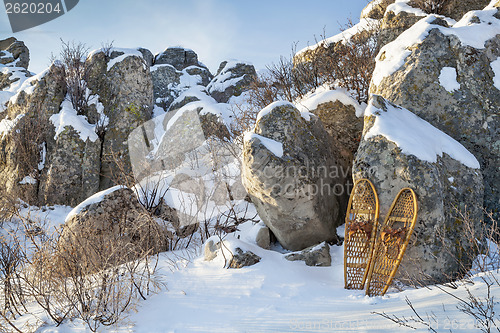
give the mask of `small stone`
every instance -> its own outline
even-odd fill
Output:
[[[320,244],[306,249],[302,251],[288,254],[284,258],[290,261],[304,261],[307,266],[311,266],[326,267],[331,266],[331,260],[330,249],[329,245],[325,242]]]

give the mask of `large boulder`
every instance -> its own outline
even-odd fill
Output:
[[[372,180],[379,197],[381,222],[385,216],[392,202],[402,188],[409,187],[415,190],[419,203],[418,217],[412,239],[398,271],[399,278],[423,284],[442,282],[458,277],[470,267],[476,249],[471,245],[467,227],[472,227],[479,231],[482,217],[483,184],[479,164],[472,154],[456,141],[407,110],[390,103],[378,95],[374,95],[366,111],[364,134],[354,162],[353,173],[354,180],[365,178]],[[470,216],[468,222],[461,218],[460,213]],[[480,233],[475,236],[480,238]]]
[[[171,65],[175,68],[180,71],[187,67],[192,66],[199,66],[198,57],[196,53],[192,50],[180,47],[170,47],[155,56],[154,64],[157,65],[167,64]]]
[[[481,164],[485,185],[485,209],[494,213],[496,218],[500,218],[500,175],[498,171],[500,167],[500,119],[498,111],[500,107],[500,85],[497,80],[500,51],[500,14],[497,7],[487,10],[469,13],[453,27],[448,27],[445,21],[432,15],[421,20],[394,41],[382,48],[378,56],[370,90],[373,94],[379,94],[394,103],[408,109],[460,142],[476,156]]]
[[[62,264],[81,269],[83,273],[90,273],[100,269],[109,268],[117,264],[143,257],[166,249],[168,240],[165,230],[146,214],[132,190],[121,186],[117,186],[95,194],[76,206],[68,215],[58,243],[58,258]],[[77,257],[78,261],[74,262]]]
[[[60,112],[49,117],[51,126],[47,132],[46,144],[48,148],[39,189],[39,201],[43,203],[60,204],[74,206],[95,193],[99,191],[101,141],[95,132],[94,127],[82,116],[78,116],[68,100],[64,100]],[[64,122],[70,118],[72,122]]]
[[[208,83],[207,89],[210,95],[219,103],[227,103],[232,96],[240,96],[243,92],[247,90],[252,81],[256,78],[256,72],[254,66],[248,63],[233,61],[225,61],[220,64],[217,74],[209,84]]]
[[[425,13],[421,11],[409,11],[396,10],[397,7],[394,8],[389,6],[380,24],[380,30],[378,36],[378,47],[380,48],[389,43],[393,41],[402,33],[411,27],[422,18],[425,17]]]
[[[32,204],[39,204],[38,199],[39,195],[40,183],[47,171],[46,162],[47,152],[51,147],[48,143],[54,136],[54,129],[49,120],[53,113],[57,113],[66,93],[65,86],[59,79],[60,69],[52,65],[44,74],[27,79],[20,90],[16,92],[8,103],[4,113],[5,117],[2,121],[9,130],[3,133],[0,137],[1,154],[0,163],[0,189],[9,195],[14,195]]]
[[[259,215],[284,247],[291,250],[300,250],[324,241],[333,241],[337,240],[336,227],[343,223],[343,214],[347,193],[337,160],[340,159],[333,150],[326,131],[318,117],[312,114],[299,112],[292,104],[284,102],[275,102],[260,112],[255,128],[245,136],[243,150],[242,173],[242,182],[256,207]]]
[[[101,190],[111,187],[117,179],[116,172],[121,169],[126,173],[131,173],[127,140],[130,133],[137,127],[151,118],[153,106],[153,85],[150,71],[142,52],[134,49],[120,49],[117,53],[110,52],[111,56],[104,51],[93,52],[87,62],[92,69],[92,73],[88,83],[90,90],[97,95],[103,106],[103,111],[108,123],[102,146],[101,177],[99,186]],[[118,167],[118,163],[123,165]]]

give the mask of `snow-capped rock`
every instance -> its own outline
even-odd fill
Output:
[[[307,113],[301,114],[292,104],[284,102],[276,102],[260,112],[255,129],[245,135],[243,150],[242,181],[258,211],[261,218],[271,230],[283,247],[292,250],[300,250],[323,241],[336,241],[335,227],[343,223],[343,214],[348,190],[344,188],[344,179],[336,156],[330,144],[328,134],[317,116]]]
[[[365,113],[365,125],[363,139],[357,152],[353,167],[353,180],[367,178],[372,181],[378,193],[380,205],[380,221],[384,219],[394,198],[402,188],[409,187],[416,191],[419,206],[418,215],[413,237],[399,269],[399,276],[403,279],[410,277],[415,281],[426,283],[444,282],[457,276],[470,265],[473,255],[461,256],[462,252],[472,254],[474,250],[468,240],[469,235],[458,213],[466,211],[472,224],[477,230],[483,215],[482,207],[484,187],[478,161],[467,149],[458,142],[408,110],[392,104],[380,96],[374,94]],[[460,263],[456,258],[463,258]]]

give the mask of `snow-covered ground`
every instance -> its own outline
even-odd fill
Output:
[[[140,302],[138,307],[129,311],[129,316],[116,326],[99,328],[99,332],[135,332],[139,333],[160,332],[391,332],[416,331],[408,327],[402,327],[378,314],[382,313],[408,319],[408,324],[420,331],[427,331],[427,327],[412,320],[417,318],[407,303],[407,298],[419,315],[438,332],[480,332],[477,321],[457,310],[458,300],[444,292],[441,288],[465,300],[468,292],[464,284],[457,289],[445,287],[434,287],[419,289],[406,288],[403,292],[392,287],[384,297],[368,297],[360,290],[345,290],[343,278],[343,246],[331,246],[332,267],[310,267],[299,261],[291,262],[284,258],[285,251],[279,245],[267,250],[258,247],[253,240],[257,226],[252,222],[247,222],[239,226],[239,231],[225,237],[226,248],[225,257],[237,247],[254,252],[263,259],[256,265],[239,269],[225,269],[225,258],[220,252],[213,261],[205,261],[201,248],[189,254],[181,251],[161,253],[156,275],[166,285],[159,292]],[[35,305],[27,307],[31,315],[26,315],[15,321],[19,326],[28,322],[40,324],[37,333],[53,333],[90,332],[81,320],[68,321],[57,327]],[[51,227],[63,222],[71,207],[56,206],[54,210],[35,210],[30,215],[52,219]],[[478,273],[466,286],[476,297],[486,297],[487,288],[481,277],[489,276],[500,278],[499,272]],[[500,287],[495,283],[490,291],[493,295],[500,295]],[[338,228],[339,234],[343,234],[343,226]],[[500,311],[499,305],[495,305],[495,310]]]

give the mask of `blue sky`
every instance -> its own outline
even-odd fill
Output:
[[[179,0],[80,0],[79,4],[71,11],[53,21],[13,35],[4,9],[0,10],[0,35],[1,39],[13,36],[25,42],[31,53],[30,71],[38,72],[47,67],[51,53],[58,53],[60,48],[60,40],[84,42],[90,49],[100,48],[103,43],[111,42],[118,47],[146,47],[156,54],[169,46],[182,46],[193,49],[199,56],[200,61],[207,65],[214,73],[221,61],[232,59],[251,61],[259,69],[278,59],[280,55],[290,55],[292,43],[298,42],[298,49],[314,42],[314,36],[319,37],[325,30],[327,37],[338,34],[340,25],[345,23],[349,17],[358,23],[360,10],[367,4],[367,0]]]

